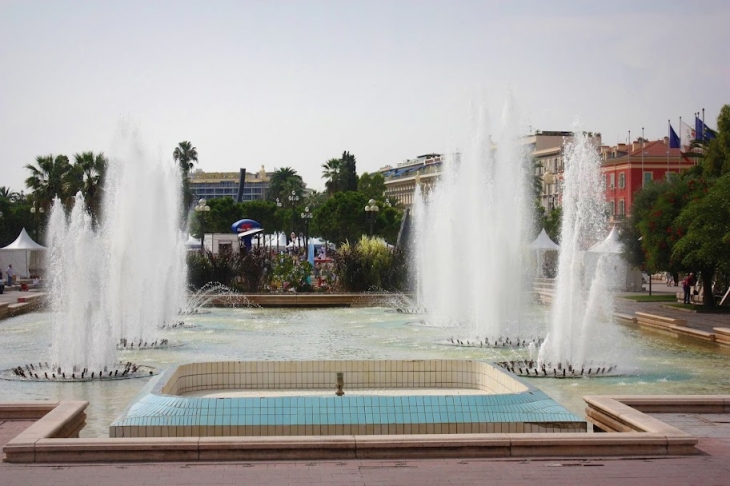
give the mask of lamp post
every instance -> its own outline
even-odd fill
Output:
[[[370,231],[370,236],[374,235],[373,234],[373,225],[378,213],[379,209],[380,209],[377,205],[375,199],[371,199],[368,201],[368,205],[365,206],[366,218],[369,223]]]
[[[292,232],[296,231],[295,230],[295,213],[294,209],[296,205],[299,200],[300,199],[295,190],[292,190],[290,195],[288,196],[288,200],[290,201],[292,212]]]
[[[194,209],[198,214],[200,218],[201,226],[201,251],[204,251],[205,222],[205,218],[207,214],[210,210],[210,206],[206,204],[207,201],[202,197],[198,202]]]
[[[303,213],[301,213],[301,217],[303,221],[304,225],[304,242],[305,246],[308,252],[308,228],[313,215],[310,211],[310,207],[306,206]]]
[[[279,251],[279,235],[278,237],[279,232],[277,230],[275,233],[276,237],[277,250],[276,248],[277,254]],[[283,205],[279,198],[276,198],[276,204],[277,208],[281,208],[284,206]],[[278,220],[277,222],[277,227],[278,225]]]
[[[37,242],[38,238],[38,216],[39,214],[43,214],[45,212],[43,207],[39,206],[34,202],[32,207],[31,207],[30,211],[33,215],[34,219],[34,227],[35,239]]]

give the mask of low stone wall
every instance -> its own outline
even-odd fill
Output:
[[[366,307],[386,305],[392,305],[393,300],[398,298],[404,294],[372,293],[297,293],[242,294],[211,296],[207,305],[215,307],[224,307],[253,305],[261,307]]]
[[[345,360],[341,361],[252,361],[193,363],[178,366],[161,389],[161,393],[169,395],[179,395],[201,390],[214,389],[335,389],[338,371],[343,373],[345,389],[386,388],[458,388],[477,389],[491,394],[520,393],[529,390],[525,384],[484,362],[456,360],[416,360],[412,361],[392,360],[375,361],[361,360]]]
[[[550,433],[542,434],[520,433],[371,436],[215,437],[83,439],[56,438],[59,430],[72,430],[87,402],[60,402],[32,426],[10,441],[3,449],[8,463],[32,463],[202,461],[385,459],[471,457],[540,457],[659,456],[697,454],[695,438],[642,412],[730,413],[730,396],[628,396],[598,397],[585,397],[592,422],[608,432],[625,430],[630,433],[589,434],[567,433]],[[28,402],[31,408],[38,406],[37,402]],[[16,409],[24,404],[12,404]]]

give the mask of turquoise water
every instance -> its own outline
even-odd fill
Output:
[[[418,323],[419,316],[399,314],[388,308],[323,309],[299,310],[249,308],[245,309],[211,309],[211,313],[186,317],[186,322],[196,324],[195,328],[160,331],[159,337],[184,343],[182,347],[136,352],[120,352],[119,359],[160,367],[196,361],[241,360],[384,359],[472,359],[492,361],[510,359],[510,351],[481,348],[465,348],[443,345],[450,336],[460,336],[458,330],[428,327]],[[528,380],[578,416],[584,416],[583,396],[593,394],[707,394],[730,393],[730,375],[727,371],[728,354],[720,349],[643,332],[618,324],[620,339],[615,346],[621,350],[623,367],[629,374],[620,377],[561,380],[532,378]],[[87,436],[107,436],[109,425],[133,399],[148,379],[136,379],[116,382],[56,383],[0,382],[3,401],[76,399],[89,400],[87,426],[81,434]],[[0,321],[0,370],[26,363],[50,360],[51,336],[49,313],[36,313]],[[536,309],[532,318],[534,325],[542,325],[541,309]]]

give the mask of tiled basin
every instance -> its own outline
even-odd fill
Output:
[[[174,367],[152,380],[110,428],[110,437],[256,436],[289,435],[354,435],[533,432],[578,432],[586,430],[586,424],[540,391],[507,372],[480,361],[455,360],[375,361],[263,361],[192,363]],[[337,373],[343,373],[345,396],[335,396]]]

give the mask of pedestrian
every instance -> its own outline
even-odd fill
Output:
[[[691,299],[690,292],[691,288],[694,284],[694,274],[690,273],[684,278],[682,282],[684,295],[684,304],[691,304]]]
[[[7,281],[7,285],[10,286],[12,285],[13,275],[14,277],[14,271],[12,267],[12,264],[9,264],[7,270],[6,268]]]

